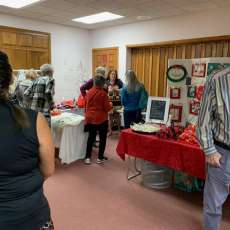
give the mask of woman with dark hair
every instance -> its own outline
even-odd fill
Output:
[[[120,106],[121,106],[120,91],[122,89],[123,85],[123,83],[118,77],[117,71],[112,69],[108,73],[107,81],[108,89],[109,99],[113,104],[114,108],[117,108]],[[112,135],[112,131],[115,123],[117,126],[119,130],[120,128],[121,120],[120,113],[116,111],[116,109],[113,112],[109,113],[109,135]]]
[[[46,120],[42,114],[29,110],[22,109],[16,105],[12,104],[9,98],[9,87],[12,81],[12,70],[7,55],[0,51],[0,140],[1,149],[0,154],[0,229],[15,230],[46,230],[54,229],[50,215],[50,209],[47,201],[43,193],[43,183],[54,171],[54,148],[52,142],[51,134]]]
[[[109,71],[107,77],[108,75],[107,79],[108,89],[110,91],[114,90],[118,90],[122,88],[123,87],[123,83],[118,77],[118,75],[117,70],[113,70],[113,69]]]
[[[105,84],[105,78],[100,75],[94,76],[94,88],[90,89],[86,96],[85,121],[86,125],[84,130],[89,132],[85,161],[85,164],[91,164],[91,159],[92,149],[94,142],[96,138],[97,130],[99,133],[99,152],[97,162],[99,165],[105,161],[104,153],[106,145],[108,126],[108,112],[112,109],[112,105],[109,103],[107,94],[103,88]]]

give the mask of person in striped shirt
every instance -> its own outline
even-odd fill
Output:
[[[197,135],[200,145],[204,152],[206,157],[207,169],[205,186],[204,191],[204,230],[219,230],[222,213],[222,207],[229,194],[230,176],[230,68],[227,68],[210,76],[206,83],[202,102],[199,114],[198,122]]]

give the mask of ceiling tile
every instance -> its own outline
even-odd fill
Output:
[[[77,7],[75,6],[77,5],[70,2],[59,0],[47,0],[49,1],[45,1],[40,4],[40,6],[56,9],[63,10],[67,10],[69,9]]]
[[[230,6],[230,0],[211,0],[211,2],[212,2],[218,6],[221,7]]]
[[[89,7],[78,7],[70,9],[66,12],[70,12],[76,15],[76,17],[79,16],[79,17],[82,16],[87,16],[91,14],[99,13],[100,11],[97,10],[93,8]]]
[[[41,2],[17,10],[4,7],[0,7],[0,12],[41,20],[77,27],[91,29],[102,28],[102,27],[118,25],[129,23],[138,22],[137,16],[149,16],[153,19],[178,15],[183,15],[186,13],[193,13],[199,11],[203,11],[216,8],[224,7],[228,5],[230,6],[230,0],[42,0]],[[124,18],[112,21],[90,25],[74,22],[71,20],[74,18],[80,17],[102,12],[103,11],[108,11],[125,16]]]
[[[122,9],[118,9],[120,10],[113,11],[113,13],[121,15],[126,17],[135,16],[135,17],[139,16],[140,12],[140,10],[136,8],[124,8]]]
[[[185,5],[180,7],[180,8],[190,12],[195,12],[202,11],[206,10],[213,9],[217,8],[216,4],[209,2],[211,3],[197,3]]]

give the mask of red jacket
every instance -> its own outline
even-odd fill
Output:
[[[108,99],[108,95],[107,94],[102,88],[96,87],[95,86],[89,90],[86,96],[86,103],[85,120],[86,124],[100,124],[108,120],[108,113],[112,108],[112,106]]]

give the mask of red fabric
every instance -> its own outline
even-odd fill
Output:
[[[203,151],[201,150],[199,146],[195,146],[177,141],[171,140],[161,139],[155,136],[151,135],[146,135],[138,134],[134,132],[130,129],[122,131],[117,148],[117,152],[120,157],[125,161],[125,154],[153,162],[163,166],[166,166],[176,170],[185,172],[190,175],[203,179],[205,179],[205,159]]]
[[[85,97],[82,95],[81,94],[78,98],[77,102],[78,108],[85,108],[85,102],[86,104]]]
[[[71,98],[71,100],[67,100],[62,102],[64,105],[65,106],[69,107],[70,108],[74,108],[74,102]]]
[[[107,94],[102,88],[94,87],[91,89],[90,89],[86,96],[86,107],[85,120],[86,124],[100,124],[108,120],[108,113],[111,109],[112,111],[112,106],[108,99],[108,95]]]

